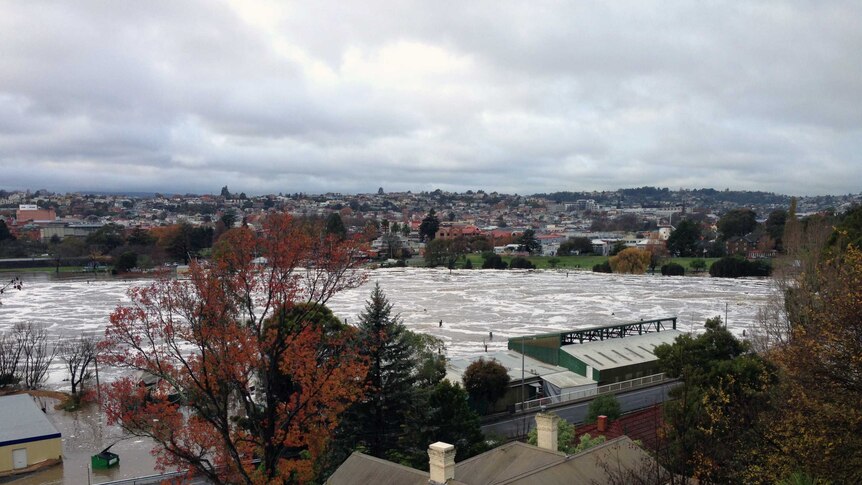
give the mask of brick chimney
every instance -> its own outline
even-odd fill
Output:
[[[607,416],[605,415],[601,415],[597,417],[597,431],[601,432],[605,432],[607,428]]]
[[[557,415],[545,413],[536,413],[537,439],[537,447],[556,452],[558,449],[558,423],[560,419]]]
[[[442,442],[437,442],[430,445],[428,449],[430,472],[430,478],[429,483],[437,485],[442,485],[454,478],[455,464],[455,446]]]

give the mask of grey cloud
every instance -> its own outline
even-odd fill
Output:
[[[321,2],[275,5],[275,13],[241,12],[254,2],[0,2],[0,188],[46,187],[61,191],[98,188],[213,192],[226,182],[246,193],[343,191],[454,189],[481,188],[519,193],[648,185],[758,189],[800,194],[857,192],[862,173],[862,111],[861,4],[844,1],[760,3],[714,2],[521,2]]]

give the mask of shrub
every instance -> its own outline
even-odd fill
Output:
[[[685,273],[685,269],[682,265],[675,263],[669,263],[661,266],[661,274],[667,276],[683,276]]]
[[[612,273],[612,270],[609,261],[605,261],[604,263],[597,264],[593,266],[592,270],[593,272],[606,273]]]
[[[529,260],[523,257],[516,257],[511,260],[509,267],[512,269],[535,269],[535,265]]]
[[[482,265],[482,269],[506,269],[508,266],[506,262],[502,260],[501,256],[496,254],[490,254],[484,261]]]
[[[605,415],[609,421],[612,421],[618,419],[621,413],[620,405],[616,398],[613,394],[603,394],[596,397],[590,404],[588,409],[588,413],[586,418],[586,422],[591,423],[596,422],[599,415]]]
[[[722,258],[711,265],[709,272],[712,277],[724,277],[731,278],[753,276],[770,276],[772,269],[769,263],[763,260],[749,261],[738,256],[731,256]]]
[[[463,267],[463,269],[473,269],[473,265],[471,260],[468,258],[464,264]]]
[[[626,248],[616,255],[609,258],[609,263],[612,270],[616,273],[643,274],[650,265],[651,257],[650,252],[637,248]]]

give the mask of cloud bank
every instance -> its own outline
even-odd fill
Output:
[[[223,185],[250,193],[404,190],[493,190],[522,193],[562,190],[597,190],[646,185],[763,190],[802,195],[862,192],[862,5],[858,2],[434,2],[128,1],[24,2],[0,0],[0,188],[47,188],[53,190],[140,190],[213,193]]]

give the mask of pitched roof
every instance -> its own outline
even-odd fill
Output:
[[[4,446],[61,437],[61,435],[43,412],[39,408],[30,396],[25,394],[0,397],[0,446]]]
[[[329,478],[326,482],[327,485],[343,485],[366,484],[385,485],[389,484],[396,485],[429,485],[429,473],[371,456],[355,451]],[[459,481],[450,480],[446,485],[466,485]]]
[[[543,466],[562,462],[567,456],[563,453],[546,450],[519,442],[511,442],[456,464],[455,475],[457,479],[470,484],[496,484]]]
[[[561,347],[562,351],[599,370],[603,370],[636,364],[655,361],[654,348],[665,343],[672,344],[678,336],[683,335],[682,331],[669,329],[658,332],[652,332],[620,338],[613,338],[608,340],[587,342],[583,344],[565,345]]]
[[[539,467],[506,481],[494,482],[499,485],[507,484],[529,484],[540,483],[544,485],[583,483],[601,484],[610,483],[626,483],[636,478],[654,474],[668,475],[645,451],[627,437],[623,436],[594,447],[575,455],[571,455],[561,462]]]

